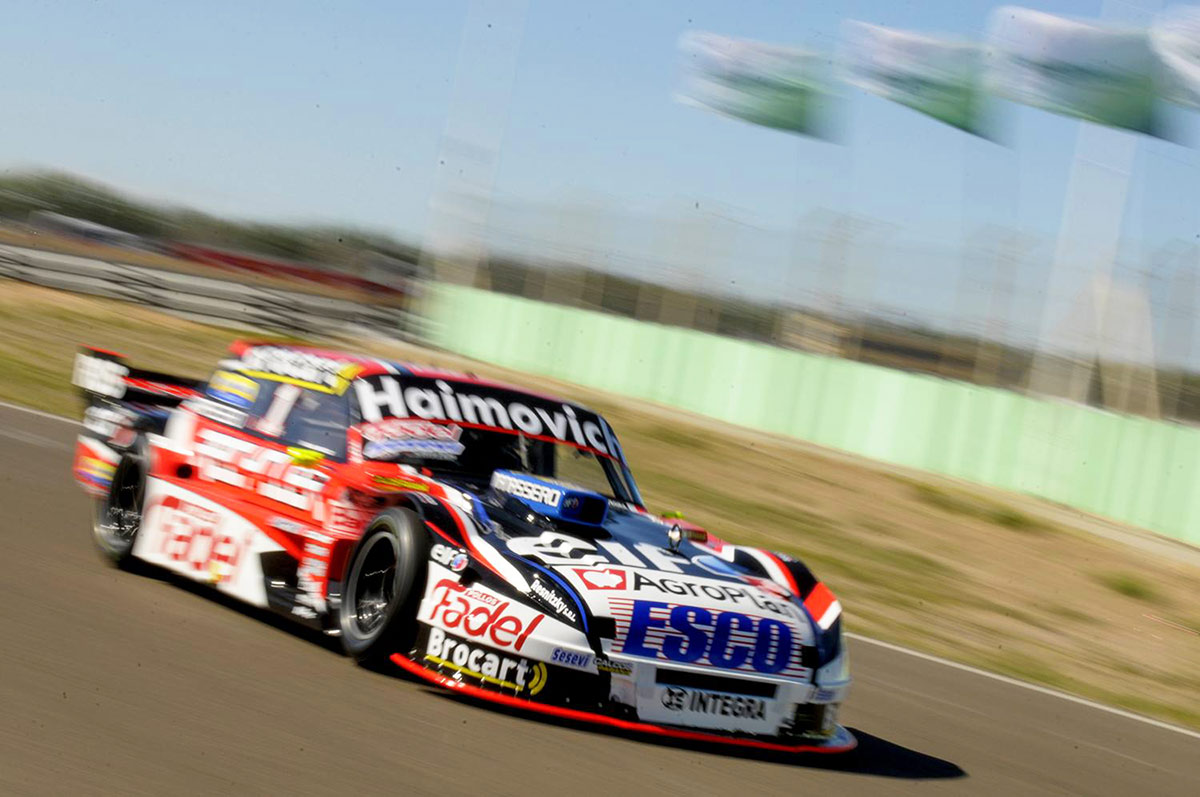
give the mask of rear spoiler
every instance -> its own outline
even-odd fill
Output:
[[[201,395],[205,382],[152,371],[132,368],[125,361],[124,355],[94,347],[82,346],[76,354],[71,382],[93,403],[104,401],[130,402],[171,407],[176,406],[186,399]]]

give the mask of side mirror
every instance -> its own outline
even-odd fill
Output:
[[[660,515],[662,519],[672,522],[672,532],[677,528],[681,539],[687,539],[694,542],[702,543],[707,542],[708,536],[707,531],[701,527],[686,521],[681,511],[676,510]]]

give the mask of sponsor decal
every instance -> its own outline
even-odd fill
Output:
[[[590,543],[568,535],[548,531],[543,533],[538,537],[518,537],[507,542],[508,548],[515,554],[539,560],[548,565],[600,565],[609,563],[607,557],[596,552],[596,547]]]
[[[430,631],[423,660],[439,667],[451,669],[465,676],[499,687],[536,696],[542,691],[548,681],[548,667],[542,662],[531,663],[525,658],[511,658],[502,654],[474,646],[470,642],[448,635],[441,628],[433,627]]]
[[[307,527],[303,524],[291,519],[277,516],[271,519],[269,523],[272,527],[289,534],[294,534],[298,535],[302,534],[306,531]]]
[[[522,498],[554,508],[558,507],[564,495],[564,491],[553,487],[547,484],[522,479],[498,471],[493,473],[491,481],[491,487],[498,491]]]
[[[99,406],[91,406],[85,410],[83,422],[84,428],[105,439],[109,438],[130,418],[127,414]]]
[[[208,398],[198,397],[182,401],[182,407],[204,417],[223,424],[237,428],[242,428],[246,425],[248,418],[247,413]]]
[[[579,577],[585,587],[590,590],[619,590],[623,591],[627,589],[627,576],[624,571],[613,568],[575,568],[574,571]]]
[[[766,721],[766,700],[759,698],[679,688],[674,686],[662,689],[661,704],[669,710],[677,712],[695,713]]]
[[[207,395],[214,399],[241,409],[248,409],[252,407],[258,395],[259,389],[258,383],[248,377],[228,371],[217,371],[212,378],[206,390]]]
[[[778,619],[751,615],[730,611],[716,611],[699,607],[644,600],[619,601],[613,600],[613,611],[618,621],[621,650],[625,654],[673,662],[704,665],[733,670],[748,669],[761,674],[776,674],[788,669],[797,651],[792,627]]]
[[[276,386],[271,396],[270,402],[265,411],[253,421],[252,427],[261,434],[271,437],[278,437],[282,435],[289,417],[304,392],[304,388],[290,382],[285,382]]]
[[[632,668],[624,664],[612,660],[605,657],[597,657],[595,660],[595,665],[598,670],[602,672],[606,672],[617,675],[628,676],[632,675]]]
[[[346,501],[332,500],[324,502],[329,516],[325,527],[334,533],[358,535],[372,515],[371,511]]]
[[[120,362],[82,353],[75,356],[72,379],[72,383],[83,390],[115,399],[124,397],[127,385],[125,380],[130,370]]]
[[[302,607],[316,613],[324,613],[326,609],[324,594],[328,577],[329,557],[331,553],[331,547],[311,539],[306,542],[297,572],[298,587],[302,593],[296,597],[297,607]],[[310,617],[309,612],[297,611],[295,606],[292,611],[301,616]]]
[[[769,579],[753,578],[731,568],[717,568],[711,564],[717,558],[702,553],[691,559],[673,554],[658,546],[643,542],[628,546],[614,540],[598,540],[597,544],[555,531],[546,531],[537,536],[516,537],[507,541],[508,549],[515,554],[533,559],[553,567],[560,567],[584,589],[590,591],[650,593],[663,598],[691,598],[719,603],[733,603],[751,610],[768,612],[783,617],[795,617],[798,610],[787,591]],[[740,577],[745,584],[728,583],[702,576],[687,576],[680,565],[690,562],[711,572]]]
[[[238,488],[250,490],[262,496],[303,511],[309,511],[329,479],[329,475],[319,470],[296,465],[288,452],[260,445],[254,441],[209,429],[201,429],[197,435],[194,459],[198,477],[203,480],[223,483]]]
[[[252,374],[293,380],[322,388],[329,392],[340,393],[344,391],[353,377],[363,369],[360,365],[330,358],[308,352],[273,346],[257,346],[247,350],[243,353],[240,365],[246,371]]]
[[[229,580],[237,569],[245,545],[222,531],[220,517],[216,512],[169,494],[155,506],[160,514],[158,522],[160,543],[158,553],[194,572],[207,572],[209,582],[218,583]]]
[[[460,441],[461,427],[451,424],[442,424],[421,420],[389,418],[375,423],[364,424],[360,428],[364,442],[363,453],[367,459],[389,459],[403,454],[430,459],[456,459],[466,449]]]
[[[323,533],[308,525],[289,518],[276,516],[270,519],[269,525],[279,531],[304,537],[315,542],[326,545],[332,544],[335,538]]]
[[[715,602],[727,602],[752,605],[757,609],[769,611],[778,614],[785,614],[786,605],[757,595],[753,592],[743,588],[723,583],[697,582],[680,577],[661,576],[634,570],[632,574],[632,590],[637,592],[654,591],[667,595],[686,597],[706,598]]]
[[[600,540],[599,545],[559,532],[545,531],[537,537],[518,537],[507,541],[508,548],[515,554],[532,558],[551,566],[584,566],[591,567],[616,563],[626,567],[644,568],[649,567],[672,573],[682,573],[679,563],[687,563],[687,558],[666,551],[650,543],[640,542],[630,548],[614,540]]]
[[[790,592],[769,579],[754,578],[705,553],[689,558],[671,553],[649,543],[637,543],[630,547],[614,540],[599,540],[599,545],[557,532],[544,532],[537,537],[519,537],[508,541],[508,547],[514,553],[554,566],[588,565],[568,568],[587,590],[656,592],[661,595],[702,598],[718,602],[732,602],[781,615],[791,615],[794,611]],[[689,562],[716,575],[734,576],[746,582],[750,587],[730,584],[702,577],[685,575],[679,565]],[[607,567],[612,562],[618,566]]]
[[[362,416],[367,422],[379,422],[384,416],[455,422],[558,440],[608,456],[619,453],[603,421],[594,413],[566,404],[501,388],[436,379],[382,375],[364,378],[354,384]]]
[[[551,652],[550,662],[568,667],[587,670],[594,659],[593,654],[567,650],[560,648],[556,648]]]
[[[363,456],[370,460],[388,460],[402,456],[408,456],[425,459],[448,460],[457,459],[466,448],[460,443],[424,440],[384,440],[363,444]]]
[[[577,622],[578,616],[576,612],[557,591],[544,585],[539,578],[535,578],[530,584],[531,591],[556,611],[556,613],[573,623]]]
[[[430,556],[431,560],[448,568],[453,572],[461,572],[467,565],[469,561],[467,555],[464,551],[439,543],[434,545],[431,549]]]
[[[450,631],[483,641],[501,648],[521,651],[527,639],[546,616],[538,612],[531,618],[522,618],[509,601],[478,590],[465,587],[449,579],[443,579],[433,589],[434,603],[427,617],[429,622]]]
[[[110,484],[115,473],[116,465],[89,455],[81,455],[78,459],[78,464],[76,468],[76,474],[81,478],[102,486],[106,486]]]
[[[382,488],[401,491],[429,492],[431,488],[429,484],[409,478],[401,477],[392,477],[373,475],[370,480],[378,486]]]

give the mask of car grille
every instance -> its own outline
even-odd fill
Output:
[[[684,671],[658,668],[656,672],[656,682],[661,685],[674,686],[692,689],[774,699],[778,689],[773,683]]]

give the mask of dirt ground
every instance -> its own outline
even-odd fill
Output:
[[[1200,550],[1039,500],[895,468],[795,441],[753,432],[678,411],[510,372],[442,353],[384,341],[341,341],[344,346],[481,373],[580,399],[605,413],[618,431],[649,507],[657,511],[678,510],[724,539],[770,546],[802,557],[843,600],[848,629],[1186,725],[1200,728]],[[204,377],[237,332],[184,321],[143,308],[0,281],[1,398],[63,415],[78,413],[78,401],[68,386],[74,348],[82,341],[127,353],[136,365]]]

